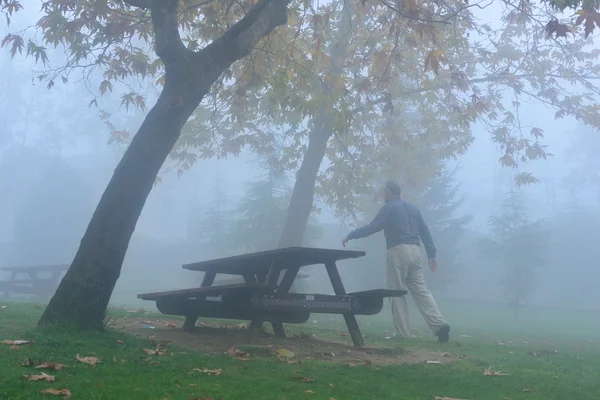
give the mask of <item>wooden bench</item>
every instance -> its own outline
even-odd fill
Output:
[[[36,297],[45,298],[52,296],[60,281],[61,276],[70,266],[66,264],[60,264],[58,265],[46,265],[15,267],[1,267],[0,271],[9,272],[11,277],[8,280],[0,281],[0,291],[3,292],[3,297],[8,298],[11,293],[18,294],[32,295]],[[27,278],[19,278],[24,274]]]
[[[193,332],[198,317],[205,317],[250,320],[250,343],[254,342],[264,322],[270,322],[276,335],[285,338],[285,332],[282,323],[304,323],[309,319],[312,312],[343,315],[351,337],[355,346],[364,346],[364,341],[356,320],[355,315],[372,315],[382,311],[384,297],[403,296],[407,292],[402,290],[371,290],[346,293],[335,263],[340,260],[362,257],[367,253],[355,251],[293,247],[183,265],[184,269],[205,272],[200,288],[141,294],[139,298],[156,302],[157,308],[164,314],[185,316],[184,331]],[[290,289],[297,278],[301,267],[324,264],[335,294],[319,294],[291,293]],[[245,283],[213,286],[217,274],[233,275],[243,277]],[[220,301],[208,299],[221,297]]]
[[[185,289],[141,294],[137,296],[139,299],[156,301],[156,306],[160,312],[167,315],[188,316],[193,315],[196,319],[200,317],[207,318],[222,318],[244,320],[252,319],[260,313],[267,322],[304,323],[310,318],[310,312],[302,310],[298,312],[287,312],[278,310],[261,313],[253,308],[250,301],[251,297],[269,288],[267,285],[255,283],[236,284]],[[247,307],[240,307],[239,303],[245,299],[248,303]],[[205,300],[211,298],[221,297],[222,301]],[[187,326],[185,330],[189,331],[193,330],[193,326]]]

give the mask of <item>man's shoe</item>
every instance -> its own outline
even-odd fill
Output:
[[[445,325],[435,334],[438,338],[438,343],[446,343],[449,341],[449,337],[450,327],[449,325]]]

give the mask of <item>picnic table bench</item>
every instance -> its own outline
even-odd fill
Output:
[[[201,287],[163,292],[139,294],[138,298],[145,300],[155,301],[159,311],[165,314],[185,316],[183,330],[193,332],[198,317],[250,320],[250,343],[255,342],[264,322],[270,322],[276,336],[285,337],[284,323],[304,323],[309,320],[311,313],[343,314],[350,335],[355,346],[364,346],[364,340],[356,320],[356,315],[371,315],[379,313],[383,307],[383,300],[387,297],[400,297],[407,293],[403,290],[390,290],[380,289],[346,293],[336,263],[338,261],[366,256],[366,252],[298,247],[280,249],[254,253],[184,265],[183,269],[205,272]],[[301,268],[311,265],[323,265],[326,269],[335,294],[317,294],[289,293],[290,289]],[[217,274],[240,276],[244,278],[245,283],[213,286]]]
[[[8,280],[0,281],[0,291],[3,292],[3,297],[8,298],[11,293],[32,295],[43,298],[51,296],[58,286],[61,276],[70,266],[66,264],[59,264],[57,265],[42,265],[15,267],[0,267],[0,271],[9,272],[10,276]]]

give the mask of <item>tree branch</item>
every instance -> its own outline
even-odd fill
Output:
[[[178,29],[178,10],[179,0],[149,0],[150,7],[153,26],[155,34],[155,52],[161,59],[166,66],[172,62],[178,60],[188,51],[182,41]],[[129,2],[142,2],[142,0],[125,0]]]
[[[287,23],[287,7],[290,0],[260,0],[244,17],[230,28],[220,37],[207,46],[204,50],[211,53],[215,61],[226,64],[230,64],[239,59],[244,57],[249,54],[256,44],[262,37],[267,35],[276,27]]]
[[[145,9],[150,8],[150,0],[121,0],[125,3],[131,6]]]

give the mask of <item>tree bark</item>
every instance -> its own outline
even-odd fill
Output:
[[[313,119],[313,126],[309,138],[309,142],[307,150],[303,157],[301,165],[298,171],[287,214],[279,244],[280,248],[286,247],[301,246],[303,242],[304,236],[314,201],[314,195],[318,173],[327,149],[327,144],[333,133],[333,116],[330,112],[334,103],[330,96],[328,88],[324,88],[323,93],[325,99],[318,113]],[[332,45],[329,57],[332,61],[330,82],[333,82],[342,75],[350,35],[352,11],[348,3],[345,3],[338,26],[337,39]]]
[[[58,323],[97,328],[102,327],[107,307],[119,275],[130,240],[143,207],[161,167],[180,135],[182,128],[216,79],[235,61],[247,55],[262,36],[271,32],[275,27],[287,23],[287,0],[260,0],[245,17],[234,25],[221,37],[197,53],[187,50],[179,37],[177,22],[178,0],[126,0],[130,5],[150,9],[155,33],[156,53],[163,61],[166,73],[165,86],[155,106],[151,109],[116,169],[94,213],[71,265],[41,318],[38,324],[49,324]]]

